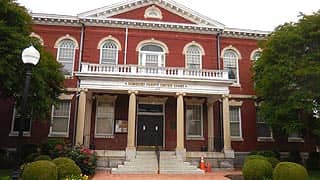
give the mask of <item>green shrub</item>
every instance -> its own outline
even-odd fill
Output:
[[[244,161],[244,163],[245,163],[250,160],[256,159],[267,160],[267,158],[263,156],[259,155],[250,155],[246,157]]]
[[[29,163],[34,161],[37,156],[38,158],[39,154],[40,153],[32,153],[27,156],[26,157],[24,160],[24,163]]]
[[[95,170],[97,161],[96,154],[92,151],[90,149],[84,148],[80,146],[76,146],[69,152],[68,157],[69,157],[75,161],[77,165],[81,168],[82,173],[86,175],[91,175],[95,173]]]
[[[320,169],[320,156],[319,152],[313,152],[309,153],[309,156],[306,162],[307,168],[310,170],[316,170]]]
[[[80,176],[81,174],[81,169],[77,166],[73,160],[68,158],[62,157],[52,160],[54,161],[51,162],[55,163],[58,169],[58,175],[59,179],[65,178],[69,176],[75,175],[76,176]]]
[[[272,166],[267,160],[259,159],[250,159],[252,160],[248,160],[244,165],[242,169],[242,172],[245,180],[262,180],[271,179],[272,177]]]
[[[3,176],[5,177],[0,177],[0,180],[11,180],[10,176]]]
[[[60,180],[87,180],[90,178],[88,176],[84,175],[70,175],[72,176],[68,176]]]
[[[277,158],[273,157],[268,157],[266,158],[268,162],[272,165],[272,168],[275,168],[278,163],[280,163],[280,162]]]
[[[52,160],[50,156],[46,155],[41,155],[37,156],[35,159],[34,157],[34,161],[45,160],[51,161]]]
[[[275,168],[273,174],[273,180],[307,180],[308,178],[308,174],[305,168],[301,165],[296,163],[290,162],[280,162]]]
[[[41,144],[41,154],[49,155],[51,158],[55,158],[59,157],[66,156],[68,152],[68,148],[66,148],[66,145],[63,139],[61,138],[51,138]]]
[[[57,170],[57,166],[53,163],[51,161],[41,160],[39,161],[33,162],[25,165],[24,168],[22,175],[22,179],[25,180],[57,180],[58,176]]]
[[[275,152],[273,151],[253,151],[248,154],[250,155],[258,155],[266,157],[276,157],[277,159],[277,156]]]
[[[35,153],[39,152],[38,151],[38,146],[35,144],[30,144],[26,143],[28,144],[23,144],[21,148],[22,148],[22,153],[21,151],[22,157],[22,159],[24,159],[29,155]]]

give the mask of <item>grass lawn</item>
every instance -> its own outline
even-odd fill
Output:
[[[12,172],[12,170],[10,169],[0,169],[0,178],[3,177],[7,176],[11,176]]]
[[[310,171],[308,172],[309,174],[309,180],[320,180],[320,171]]]

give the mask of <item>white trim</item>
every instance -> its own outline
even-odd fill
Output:
[[[108,36],[103,38],[99,41],[99,42],[97,46],[97,49],[101,49],[101,48],[103,45],[105,41],[110,40],[114,41],[116,43],[118,51],[121,51],[122,49],[120,41],[116,38],[111,35]]]
[[[145,10],[144,17],[145,18],[152,18],[161,19],[163,18],[162,13],[160,9],[154,5],[153,5],[149,7]],[[156,11],[158,13],[157,16],[153,16],[149,14],[151,11]]]
[[[53,132],[52,129],[53,118],[55,108],[53,104],[51,108],[52,109],[51,112],[51,123],[49,131],[48,137],[69,137],[70,120],[71,112],[71,106],[72,104],[70,100],[60,100],[60,102],[63,101],[67,101],[69,104],[68,116],[67,121],[68,121],[67,124],[67,132]]]
[[[101,96],[96,96],[96,102],[95,123],[94,138],[114,138],[114,133],[115,115],[115,109],[117,96],[103,95]],[[97,112],[98,102],[102,102],[112,103],[113,107],[112,127],[112,131],[111,134],[101,133],[97,133]]]
[[[14,105],[13,112],[12,116],[11,127],[10,131],[9,136],[18,136],[19,132],[18,131],[14,131],[14,124],[16,123],[15,120],[17,119],[15,119],[17,111],[16,109],[16,105]],[[31,135],[32,121],[31,119],[30,122],[30,130],[28,131],[23,131],[23,136],[28,137],[32,136]]]
[[[57,54],[56,58],[57,62],[61,63],[61,64],[65,61],[61,61],[59,60],[60,50],[60,42],[64,40],[72,40],[75,44],[75,48],[73,50],[74,52],[73,53],[72,68],[70,74],[71,75],[64,75],[66,79],[72,78],[74,75],[74,67],[75,63],[76,49],[78,49],[78,43],[75,38],[71,37],[68,33],[67,35],[59,38],[55,43],[54,48],[57,48]]]
[[[79,49],[78,41],[74,37],[69,35],[69,34],[64,35],[66,36],[62,36],[57,39],[54,45],[54,48],[57,48],[58,50],[60,42],[63,40],[68,39],[72,40],[75,44],[75,49]]]
[[[253,50],[250,55],[250,60],[254,61],[254,59],[255,61],[254,56],[256,52],[260,52],[261,54],[262,50],[263,49],[259,48],[254,50]]]
[[[243,103],[243,101],[237,101],[233,99],[229,101],[229,106],[236,107],[241,107]]]
[[[204,140],[204,132],[203,128],[204,130],[203,114],[203,102],[202,104],[200,100],[200,102],[190,101],[187,100],[185,103],[186,106],[189,105],[195,105],[200,106],[200,119],[201,117],[200,121],[201,129],[200,135],[190,135],[188,134],[189,124],[187,117],[185,117],[186,125],[186,140]],[[185,111],[187,111],[187,106],[186,108],[185,106]]]
[[[242,59],[242,57],[240,51],[238,49],[231,45],[227,46],[226,47],[222,49],[221,54],[223,56],[221,56],[223,59],[225,52],[225,51],[229,50],[233,50],[237,55],[238,56],[238,60]]]
[[[231,45],[228,46],[222,49],[224,50],[221,51],[221,55],[223,56],[221,56],[223,59],[223,65],[224,63],[224,59],[225,61],[224,55],[225,57],[225,53],[227,50],[231,50],[234,51],[237,56],[236,63],[237,74],[237,78],[233,85],[231,85],[237,87],[241,87],[240,84],[240,72],[239,74],[240,69],[239,60],[242,58],[241,55],[240,51],[236,48]]]
[[[232,141],[243,141],[242,128],[242,124],[241,111],[241,107],[239,106],[232,106],[230,107],[236,108],[238,109],[239,125],[239,136],[231,136],[231,132],[230,131],[230,136]],[[230,125],[232,122],[230,118],[230,120]]]
[[[164,43],[161,41],[157,40],[153,38],[152,39],[148,39],[146,40],[140,41],[136,47],[136,51],[140,52],[140,49],[145,45],[150,44],[154,45],[158,45],[162,47],[164,51],[164,53],[167,53],[168,55],[169,51],[168,46]]]
[[[183,51],[183,52],[181,53],[186,54],[187,50],[188,47],[193,45],[199,47],[201,51],[201,55],[204,56],[205,55],[205,51],[202,45],[194,41],[188,43],[184,46]]]
[[[34,32],[33,32],[28,36],[32,37],[37,38],[42,46],[44,45],[44,41],[42,37]]]
[[[304,142],[304,138],[296,137],[288,137],[288,142],[296,142],[303,143]]]

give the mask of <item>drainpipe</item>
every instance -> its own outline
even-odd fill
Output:
[[[220,53],[220,38],[221,32],[218,32],[216,36],[217,42],[216,40],[217,45],[216,43],[217,48],[217,52],[218,64],[218,70],[221,70],[221,64],[220,60],[221,62]]]
[[[78,90],[75,95],[75,100],[74,117],[73,127],[72,142],[72,146],[77,145],[75,144],[76,130],[78,118],[77,116],[78,108],[78,104],[79,100],[78,99],[79,95]],[[84,23],[80,22],[81,24],[81,29],[80,46],[79,51],[78,68],[78,73],[81,69],[81,64],[83,56],[83,50],[84,42],[83,44],[85,32],[85,27]],[[77,77],[77,89],[79,89],[80,85],[80,81]]]
[[[124,64],[127,64],[127,53],[128,39],[128,27],[126,27],[125,32],[125,43],[124,58]]]

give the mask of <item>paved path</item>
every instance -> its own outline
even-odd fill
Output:
[[[94,180],[120,180],[124,179],[129,180],[228,180],[230,179],[224,177],[225,175],[230,174],[241,174],[241,171],[223,171],[206,173],[203,175],[171,175],[163,174],[143,175],[119,175],[111,174],[108,172],[99,171],[101,172],[96,172],[95,176],[91,179]]]

